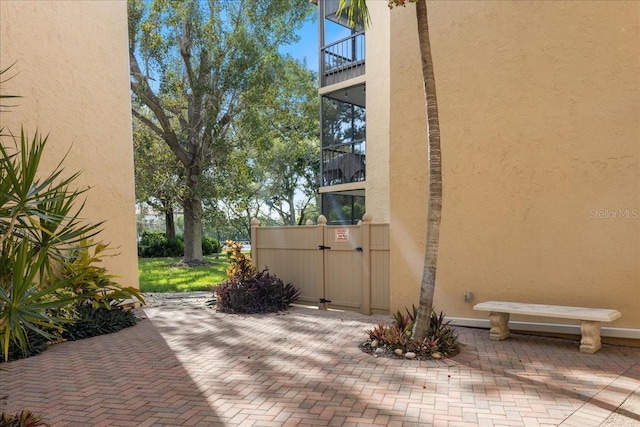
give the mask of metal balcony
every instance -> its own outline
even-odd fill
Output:
[[[348,80],[361,75],[365,73],[365,37],[364,32],[358,32],[330,44],[321,48],[321,86],[326,86]]]

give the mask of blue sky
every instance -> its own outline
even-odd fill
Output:
[[[297,33],[300,37],[299,42],[293,45],[286,46],[281,48],[281,52],[289,53],[296,58],[300,60],[306,59],[308,68],[314,72],[318,72],[318,50],[319,46],[318,39],[318,34],[317,7],[315,13],[308,19]],[[334,41],[348,36],[352,31],[341,25],[325,21],[325,39],[328,41]]]
[[[286,46],[281,49],[284,52],[289,53],[294,57],[300,60],[306,59],[308,68],[314,72],[318,72],[318,26],[317,19],[314,18],[317,14],[306,21],[303,26],[298,32],[300,38],[299,42],[293,45]]]

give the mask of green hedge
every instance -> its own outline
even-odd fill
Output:
[[[170,240],[165,237],[165,233],[160,231],[143,231],[138,247],[138,255],[145,258],[168,257],[180,257],[184,255],[184,243],[183,239],[180,235],[175,240]],[[203,255],[212,255],[220,252],[221,248],[219,241],[213,238],[205,237],[202,240],[202,245]]]

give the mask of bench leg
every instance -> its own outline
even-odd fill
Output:
[[[581,341],[580,352],[587,353],[594,353],[598,351],[601,347],[601,338],[600,333],[601,327],[600,322],[590,321],[581,321],[581,331],[582,337]]]
[[[504,313],[490,312],[489,318],[491,327],[490,332],[490,340],[503,340],[509,337],[510,333],[508,327],[509,317],[509,313]]]

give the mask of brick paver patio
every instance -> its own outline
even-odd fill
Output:
[[[487,330],[459,328],[463,352],[453,359],[430,362],[376,358],[361,352],[356,346],[365,339],[364,331],[386,317],[294,307],[285,314],[246,316],[220,314],[205,308],[164,306],[144,308],[147,318],[134,327],[115,334],[54,345],[41,355],[5,364],[0,374],[0,409],[12,414],[26,408],[40,415],[52,426],[463,426],[557,426],[640,425],[640,412],[634,403],[640,393],[640,348],[605,345],[595,354],[580,353],[576,341],[514,334],[508,341],[490,342]]]

